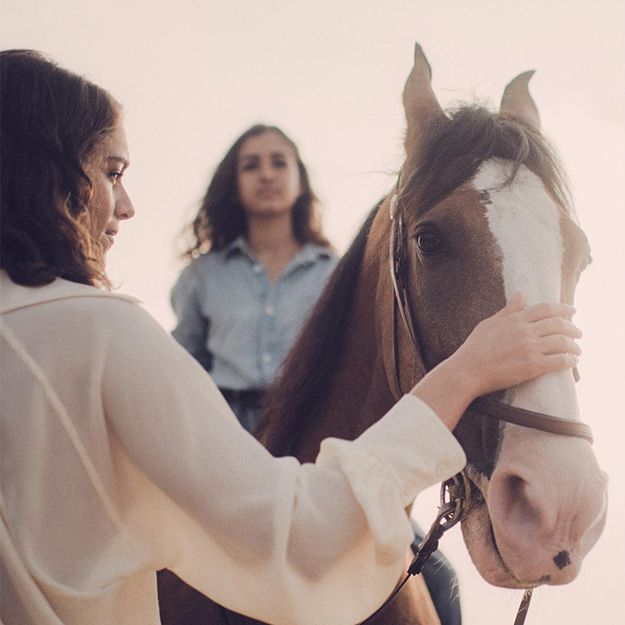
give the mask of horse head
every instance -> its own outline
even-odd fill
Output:
[[[431,87],[431,69],[421,49],[417,44],[414,65],[402,94],[407,121],[406,156],[395,191],[384,202],[371,227],[370,240],[380,242],[390,237],[392,216],[401,220],[394,245],[400,245],[409,308],[422,357],[417,360],[408,330],[380,314],[378,323],[379,343],[387,346],[397,341],[397,355],[385,350],[384,365],[391,388],[397,367],[400,387],[407,391],[421,376],[420,361],[428,370],[452,354],[480,321],[500,310],[516,291],[523,291],[526,305],[560,301],[572,303],[578,278],[590,260],[589,246],[570,205],[564,175],[554,152],[541,134],[538,111],[527,89],[532,71],[518,76],[506,87],[498,114],[481,107],[467,106],[448,112],[443,111]],[[464,416],[455,432],[468,457],[467,474],[471,481],[472,505],[462,522],[464,540],[475,565],[483,577],[494,585],[515,588],[567,583],[576,577],[583,558],[602,533],[606,511],[606,477],[600,470],[588,440],[555,434],[468,414]],[[560,418],[579,420],[574,380],[571,370],[548,375],[496,394],[502,403]],[[380,262],[376,299],[377,310],[392,310],[393,291],[387,262]],[[373,244],[369,253],[386,249]]]

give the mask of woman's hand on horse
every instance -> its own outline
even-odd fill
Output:
[[[576,310],[571,306],[561,303],[543,303],[525,309],[522,293],[518,292],[502,310],[478,324],[462,346],[449,358],[438,365],[411,391],[430,405],[450,429],[454,428],[465,409],[475,398],[498,390],[516,385],[544,374],[562,370],[575,366],[582,351],[575,340],[581,337],[581,331],[569,320]]]
[[[468,375],[474,379],[476,397],[501,389],[516,385],[544,374],[574,367],[582,350],[574,340],[582,336],[581,332],[570,320],[575,311],[574,307],[561,303],[543,303],[525,309],[522,294],[517,292],[506,307],[491,317],[486,319],[479,324],[452,358],[458,359]]]

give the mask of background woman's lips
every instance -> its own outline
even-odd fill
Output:
[[[279,190],[275,189],[261,189],[257,192],[257,196],[265,198],[266,197],[274,197],[280,194]]]

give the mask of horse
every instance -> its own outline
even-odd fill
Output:
[[[417,43],[412,68],[402,93],[406,117],[405,158],[394,189],[371,213],[335,271],[283,367],[281,375],[270,394],[258,437],[274,455],[292,455],[304,462],[315,460],[322,439],[331,436],[352,440],[381,417],[428,371],[452,354],[480,321],[500,310],[516,291],[523,291],[526,305],[561,301],[572,303],[578,278],[591,259],[589,245],[572,208],[564,171],[554,150],[541,133],[539,113],[527,87],[533,71],[519,75],[506,86],[498,113],[475,103],[444,111],[431,88],[431,66]],[[547,375],[495,394],[489,399],[510,410],[541,415],[556,425],[538,429],[535,421],[494,419],[478,408],[464,415],[454,433],[467,454],[466,476],[472,502],[461,518],[463,538],[474,565],[485,580],[496,586],[522,589],[569,583],[577,576],[584,557],[600,537],[606,519],[606,477],[600,470],[579,418],[574,377],[570,370]],[[423,580],[414,576],[375,622],[379,625],[440,625]],[[205,601],[203,623],[241,625],[257,622]],[[163,623],[190,623],[198,621],[171,618]],[[167,594],[161,594],[162,605],[170,612]]]

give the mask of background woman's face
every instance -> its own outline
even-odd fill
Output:
[[[105,252],[109,250],[119,229],[119,222],[132,217],[135,212],[131,201],[123,185],[122,177],[126,169],[130,165],[128,147],[124,128],[121,123],[115,130],[103,136],[83,164],[84,170],[92,182],[93,194],[89,203],[90,223],[91,236],[101,244]]]
[[[296,153],[291,144],[278,133],[274,131],[266,131],[261,134],[248,138],[243,144],[239,152],[237,163],[237,177],[239,198],[248,216],[275,216],[289,211],[302,192]]]

